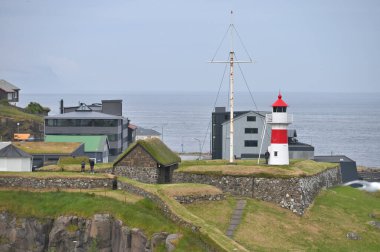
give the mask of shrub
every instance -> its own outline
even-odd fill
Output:
[[[25,112],[32,114],[48,114],[46,113],[50,112],[50,108],[44,107],[43,107],[38,103],[34,102],[30,102],[26,108],[25,107]]]

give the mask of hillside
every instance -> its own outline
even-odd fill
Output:
[[[43,115],[27,113],[25,109],[10,105],[5,102],[0,102],[0,134],[2,137],[1,141],[12,141],[14,133],[28,133],[32,134],[36,138],[41,138],[43,135]],[[19,123],[19,125],[16,124]]]
[[[370,221],[380,221],[380,193],[372,194],[348,187],[338,187],[333,189],[325,190],[317,197],[314,203],[302,218],[286,210],[269,203],[253,199],[248,199],[243,215],[243,219],[232,238],[244,246],[250,251],[368,251],[379,251],[380,245],[380,229],[370,225]],[[227,200],[218,202],[204,202],[187,205],[188,210],[203,219],[209,224],[218,228],[224,232],[227,230],[230,218],[236,203],[236,198],[230,196]],[[356,232],[359,236],[360,240],[350,240],[346,238],[348,232]]]
[[[176,251],[205,251],[204,246],[200,239],[193,233],[190,230],[181,228],[171,221],[167,219],[152,201],[133,195],[126,193],[112,191],[104,192],[105,191],[83,193],[77,192],[64,192],[60,191],[50,192],[5,191],[0,191],[0,212],[6,211],[17,217],[17,221],[23,218],[34,218],[43,222],[51,218],[56,220],[60,216],[69,216],[66,218],[90,218],[96,214],[101,214],[106,213],[121,221],[133,231],[133,228],[138,228],[149,238],[153,237],[155,233],[164,232],[171,234],[179,233],[184,235],[175,242],[177,248]],[[78,223],[72,223],[65,227],[65,230],[75,234],[84,228]],[[0,246],[10,242],[10,237],[5,234],[1,235],[2,230],[5,226],[0,225]],[[58,242],[60,248],[64,247],[67,237],[63,235]],[[159,246],[158,251],[165,251],[164,244]],[[102,244],[96,244],[96,240],[94,240],[96,248],[100,248]],[[109,197],[100,196],[105,194]],[[36,223],[33,219],[31,223]],[[30,227],[30,232],[34,228]],[[50,233],[54,233],[54,228]]]

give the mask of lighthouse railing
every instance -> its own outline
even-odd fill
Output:
[[[275,123],[282,123],[291,124],[293,121],[293,115],[291,114],[283,114],[279,113],[275,115],[273,119],[273,114],[266,114],[266,123],[272,124]]]

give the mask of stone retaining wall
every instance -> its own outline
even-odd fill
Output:
[[[143,197],[148,198],[155,202],[158,206],[168,218],[180,225],[186,227],[191,228],[192,231],[198,231],[199,227],[191,223],[184,220],[171,211],[168,205],[156,195],[147,191],[143,189],[121,181],[118,181],[118,189],[142,196]]]
[[[72,178],[68,177],[64,178],[57,177],[53,178],[33,177],[3,176],[5,177],[0,177],[0,187],[6,187],[25,188],[38,189],[53,188],[80,189],[103,188],[112,189],[112,184],[113,178],[96,178],[92,177],[86,178],[87,177],[76,178]]]
[[[159,172],[158,168],[154,167],[141,167],[135,168],[137,167],[122,166],[116,165],[118,166],[115,166],[112,172],[114,174],[118,176],[122,176],[139,181],[145,183],[156,184],[158,180],[158,176]]]
[[[277,178],[263,178],[211,175],[186,173],[182,172],[174,172],[173,177],[173,183],[198,183],[212,185],[218,187],[224,192],[228,192],[236,196],[242,196],[255,198],[274,203],[284,208],[288,209],[297,214],[303,215],[305,210],[313,201],[321,189],[341,184],[341,176],[339,167],[335,168],[329,169],[312,176],[285,179]]]
[[[216,194],[214,195],[192,195],[178,196],[174,196],[174,199],[180,203],[183,204],[188,204],[200,201],[217,201],[225,199],[225,195],[223,194]]]

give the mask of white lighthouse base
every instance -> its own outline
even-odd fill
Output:
[[[288,144],[271,144],[268,148],[268,150],[270,154],[268,164],[271,165],[289,165],[289,153]]]

